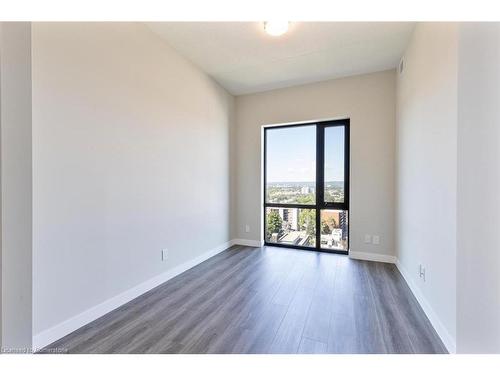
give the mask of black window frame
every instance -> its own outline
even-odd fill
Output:
[[[349,206],[350,194],[350,118],[345,119],[310,122],[282,125],[264,127],[263,154],[263,180],[264,232],[264,245],[271,246],[292,248],[342,254],[348,254],[349,250],[350,234]],[[287,128],[299,127],[302,126],[316,126],[316,202],[314,205],[296,204],[267,203],[267,193],[266,189],[267,181],[267,132],[271,130]],[[275,243],[267,241],[266,230],[267,208],[284,208],[315,209],[316,215],[316,247],[311,247]],[[324,202],[324,195],[325,185],[324,176],[325,146],[325,130],[330,127],[338,127],[340,126],[344,127],[344,202]],[[339,249],[331,249],[321,248],[321,210],[344,210],[347,214],[348,225],[347,250]]]

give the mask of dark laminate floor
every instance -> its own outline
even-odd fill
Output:
[[[234,246],[71,334],[52,344],[50,348],[66,349],[70,353],[444,353],[446,350],[395,266],[391,264],[351,260],[347,256],[271,247],[255,248]]]

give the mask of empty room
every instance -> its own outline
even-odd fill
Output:
[[[500,354],[499,199],[499,149],[500,25],[493,22],[192,21],[65,22],[5,21],[0,23],[1,192],[1,345],[3,353],[59,354],[31,356],[60,358],[67,354]]]

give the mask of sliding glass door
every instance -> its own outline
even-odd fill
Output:
[[[264,221],[265,242],[268,245],[292,247],[325,251],[347,253],[348,249],[349,160],[349,119],[332,121],[271,127],[265,127],[264,132]]]

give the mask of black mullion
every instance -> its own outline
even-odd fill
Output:
[[[286,208],[291,208],[308,209],[312,209],[316,208],[316,205],[312,205],[294,204],[289,204],[271,203],[265,203],[264,206],[267,207]]]
[[[349,184],[350,186],[350,119],[347,119],[344,128],[344,199],[345,209],[347,212],[347,219],[348,223],[347,228],[347,252],[350,248],[350,212],[349,208],[350,196],[349,194],[350,190]]]
[[[315,209],[316,217],[316,248],[318,251],[321,247],[321,217],[320,209],[321,204],[324,200],[324,124],[317,124],[316,127],[316,205]]]
[[[320,206],[322,209],[341,210],[347,210],[348,208],[347,204],[342,202],[325,202],[324,204]]]
[[[267,223],[267,214],[266,210],[267,194],[267,128],[264,128],[264,146],[263,153],[264,151],[263,160],[263,197],[264,205],[263,212],[264,218],[263,222],[264,228],[263,226],[264,243],[267,243],[267,235],[266,231]]]
[[[316,249],[316,247],[310,247],[294,245],[275,243],[265,242],[265,246],[276,247],[287,248],[312,251],[310,250],[326,253],[340,254],[344,255],[348,254],[348,252],[344,250],[340,249],[328,249],[322,248]]]
[[[349,192],[350,168],[349,164],[350,148],[349,150],[350,144],[350,122],[347,118],[345,126],[344,124],[344,199],[345,209],[348,210],[349,208]]]

